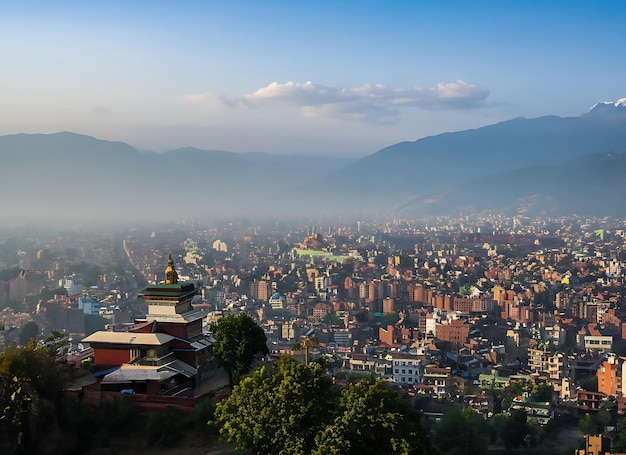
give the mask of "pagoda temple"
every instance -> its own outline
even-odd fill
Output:
[[[98,331],[84,339],[94,350],[94,360],[96,367],[107,369],[99,382],[101,391],[130,391],[134,394],[173,396],[181,394],[193,397],[195,390],[210,373],[212,354],[212,339],[202,331],[203,311],[194,309],[191,303],[197,291],[193,283],[179,283],[173,260],[170,253],[165,271],[165,283],[147,286],[139,292],[139,297],[145,300],[148,305],[148,311],[145,317],[139,318],[125,332]]]

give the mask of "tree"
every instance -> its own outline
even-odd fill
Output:
[[[420,423],[420,414],[411,407],[410,402],[395,389],[383,381],[372,382],[362,381],[345,389],[336,388],[319,364],[303,365],[288,356],[283,356],[272,366],[263,366],[235,387],[231,396],[217,405],[214,424],[219,425],[222,439],[236,443],[239,450],[249,449],[252,453],[273,454],[410,454],[435,453],[432,445]]]
[[[305,363],[308,364],[309,362],[309,352],[314,348],[318,346],[319,346],[319,341],[317,337],[311,336],[309,337],[305,337],[301,344],[303,350],[304,348],[305,352]]]
[[[329,325],[340,325],[342,322],[342,320],[338,315],[334,314],[326,314],[322,319],[322,323]]]
[[[425,431],[420,424],[420,413],[411,407],[410,402],[400,394],[398,390],[389,386],[386,382],[379,380],[373,383],[363,380],[342,390],[336,418],[317,435],[315,449],[311,452],[315,455],[336,454],[413,454],[434,453],[434,449]]]
[[[505,423],[502,429],[501,437],[507,451],[523,446],[526,440],[529,430],[527,422],[527,415],[525,411],[521,410],[515,410],[511,412],[511,415],[505,421]]]
[[[579,385],[582,389],[593,392],[597,392],[598,390],[598,379],[596,375],[591,375],[581,379],[577,381]]]
[[[355,316],[356,320],[360,323],[365,323],[369,321],[369,315],[367,311],[365,310],[361,311],[359,311]]]
[[[446,412],[442,418],[434,427],[434,443],[442,452],[458,454],[482,454],[487,452],[489,437],[489,429],[486,421],[469,407],[462,412],[454,407]]]
[[[621,417],[617,423],[617,434],[613,442],[612,449],[615,452],[622,452],[626,451],[626,417]]]
[[[265,354],[269,353],[266,336],[262,328],[248,315],[244,313],[239,315],[229,315],[219,320],[210,328],[215,340],[213,346],[214,354],[222,361],[228,372],[231,385],[235,384],[235,378],[248,372],[257,354]]]
[[[20,328],[19,335],[19,343],[22,345],[26,345],[30,339],[36,340],[39,330],[38,325],[33,321],[29,321]]]
[[[580,419],[579,423],[579,427],[581,431],[584,435],[596,435],[600,433],[598,426],[592,418],[589,413],[585,413],[585,415]]]
[[[399,314],[394,312],[395,313],[384,314],[381,318],[381,322],[383,326],[383,327],[387,327],[389,325],[395,325],[399,320]]]
[[[62,374],[54,356],[45,344],[37,344],[31,339],[25,346],[11,345],[0,352],[0,448],[5,447],[6,443],[15,444],[20,433],[23,447],[32,447],[33,441],[30,436],[30,431],[49,426],[45,420],[52,418],[47,411],[61,400],[62,394]],[[5,437],[9,441],[2,441]]]
[[[315,436],[324,423],[329,420],[328,416],[332,395],[332,381],[324,373],[323,369],[317,364],[308,366],[297,363],[292,357],[284,356],[271,367],[264,366],[255,371],[252,376],[245,378],[236,386],[229,397],[218,404],[215,412],[216,422],[220,427],[220,434],[226,441],[236,443],[239,450],[250,449],[253,453],[272,454],[285,453],[294,454],[310,454],[313,447]]]
[[[532,401],[545,402],[551,402],[553,393],[553,388],[551,384],[547,384],[543,383],[545,384],[540,384],[535,387],[531,396]]]

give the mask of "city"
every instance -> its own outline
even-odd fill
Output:
[[[180,282],[194,290],[189,309],[178,311],[188,321],[202,319],[202,335],[210,342],[211,325],[228,315],[248,314],[264,329],[270,359],[286,354],[307,363],[323,360],[336,385],[362,379],[382,379],[401,387],[427,418],[436,422],[444,416],[445,402],[463,409],[470,408],[486,419],[521,409],[538,425],[547,426],[561,415],[626,415],[626,380],[622,372],[626,352],[623,304],[626,262],[626,223],[625,219],[494,217],[443,217],[424,220],[355,221],[350,223],[231,220],[204,226],[197,224],[167,225],[158,230],[134,228],[127,233],[82,232],[4,233],[0,248],[3,273],[0,297],[3,347],[24,339],[28,326],[37,340],[56,330],[68,338],[63,353],[68,364],[81,365],[95,360],[95,366],[134,362],[99,361],[97,350],[107,343],[99,333],[138,333],[155,310],[148,310],[159,283],[168,283],[164,270],[169,258]],[[209,390],[211,396],[224,395],[228,382],[216,383],[219,375],[197,371],[194,361],[185,377],[196,381],[193,388]],[[116,393],[125,390],[151,395],[148,378],[117,380]],[[85,386],[102,390],[119,372],[105,372]],[[513,387],[519,395],[505,400],[500,393]]]
[[[601,455],[626,454],[626,113],[625,2],[397,2],[155,1],[55,2],[35,1],[2,3],[0,18],[3,64],[0,75],[0,454],[19,455]]]

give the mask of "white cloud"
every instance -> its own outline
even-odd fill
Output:
[[[445,110],[474,108],[482,106],[489,93],[486,89],[460,80],[454,82],[441,82],[432,88],[413,87],[409,88],[394,88],[381,84],[367,84],[357,87],[338,88],[315,84],[310,81],[304,83],[292,82],[282,83],[274,82],[251,93],[236,99],[230,99],[211,93],[207,93],[187,96],[188,101],[209,105],[224,104],[233,107],[239,106],[258,107],[269,105],[283,105],[300,107],[304,115],[337,118],[342,118],[347,120],[377,122],[388,121],[398,116],[398,108],[416,108],[430,110]]]

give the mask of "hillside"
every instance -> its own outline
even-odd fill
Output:
[[[237,216],[270,217],[319,216],[420,216],[503,210],[516,213],[625,215],[626,208],[619,195],[625,193],[624,154],[626,150],[626,102],[600,103],[578,117],[565,118],[550,116],[531,119],[519,118],[471,130],[447,133],[392,145],[359,160],[203,150],[187,147],[162,153],[140,152],[129,145],[66,132],[54,134],[0,136],[0,189],[4,194],[0,207],[6,224],[22,224],[30,222],[109,222],[217,218]]]

